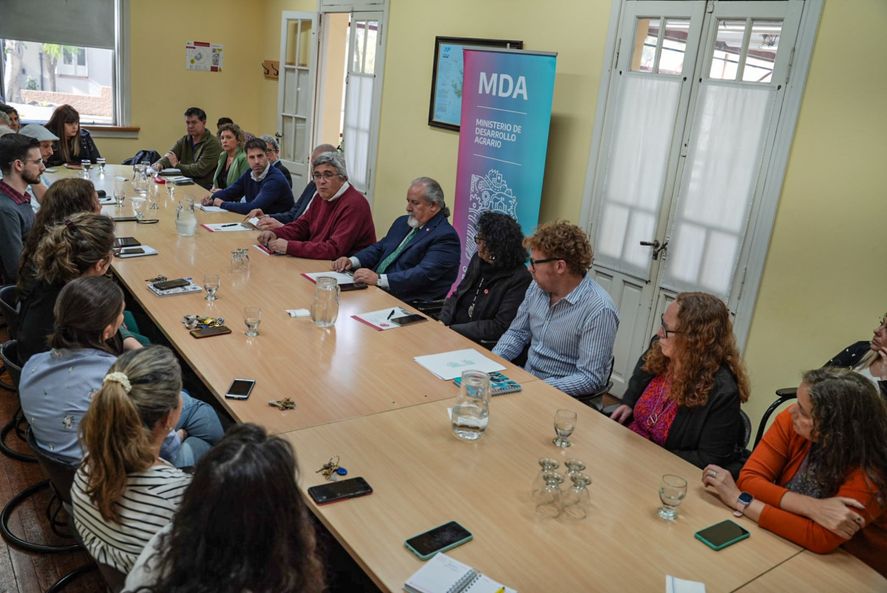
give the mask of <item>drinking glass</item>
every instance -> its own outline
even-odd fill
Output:
[[[114,194],[115,200],[117,207],[122,207],[124,203],[125,197],[125,188],[126,178],[118,176],[119,177],[115,177],[114,184]]]
[[[573,411],[564,409],[557,409],[554,419],[554,427],[557,437],[552,441],[555,445],[561,448],[569,448],[572,444],[568,439],[575,429],[577,420],[577,413]]]
[[[83,177],[87,179],[89,179],[89,171],[91,167],[91,161],[87,159],[83,159],[85,160],[81,160],[81,164],[83,172]]]
[[[250,306],[244,308],[244,321],[246,328],[245,336],[254,337],[258,335],[259,333],[258,329],[261,321],[261,309],[258,307]]]
[[[174,199],[175,191],[175,185],[172,181],[168,180],[166,182],[166,188],[170,199]]]
[[[204,277],[203,287],[206,292],[205,298],[210,304],[216,300],[216,294],[220,286],[220,276],[217,274],[205,274]]]
[[[540,516],[553,518],[558,516],[561,511],[561,485],[564,479],[557,472],[545,472],[543,476],[544,487],[534,495],[534,502],[536,506],[536,511]]]
[[[551,458],[544,457],[539,459],[538,463],[541,469],[534,480],[531,492],[531,494],[534,498],[538,492],[545,487],[544,474],[551,472],[555,472],[559,467],[559,462]]]
[[[572,484],[571,488],[564,493],[562,500],[562,512],[566,518],[577,520],[585,519],[588,514],[590,506],[590,498],[587,486],[591,484],[591,478],[584,473],[579,472],[569,475]]]
[[[133,212],[138,221],[144,218],[146,206],[146,199],[141,197],[134,197],[131,201]]]
[[[102,157],[100,157],[96,159],[96,163],[99,168],[99,173],[100,177],[104,177],[105,171],[106,159]]]
[[[338,316],[339,304],[339,288],[336,279],[331,277],[319,277],[315,285],[315,292],[314,299],[311,310],[311,318],[315,325],[322,328],[328,328],[334,326]]]
[[[583,461],[573,458],[565,460],[564,464],[567,469],[567,477],[570,478],[575,474],[579,474],[585,471],[586,465]]]
[[[674,520],[678,515],[678,507],[686,495],[687,489],[687,481],[683,478],[679,476],[671,474],[666,474],[662,476],[659,487],[659,496],[663,506],[659,508],[658,513],[659,517],[670,521]]]
[[[461,373],[460,393],[457,403],[459,410],[466,412],[460,420],[465,420],[456,425],[456,417],[454,413],[454,425],[453,429],[456,436],[465,440],[474,440],[483,436],[488,425],[489,419],[490,379],[489,375],[483,371],[473,370],[466,370]]]

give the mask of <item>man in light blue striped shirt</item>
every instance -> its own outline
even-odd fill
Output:
[[[498,342],[493,352],[511,361],[529,346],[526,370],[569,395],[576,396],[594,393],[605,385],[609,375],[613,346],[619,321],[617,309],[607,292],[587,274],[592,262],[592,250],[586,235],[579,227],[563,221],[540,225],[534,235],[525,240],[525,245],[530,251],[530,270],[534,278],[511,325]]]

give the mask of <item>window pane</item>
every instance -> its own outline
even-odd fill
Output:
[[[683,64],[686,50],[687,38],[690,24],[689,20],[683,19],[668,19],[666,22],[665,31],[659,65],[659,73],[664,74],[680,75],[683,70]]]
[[[79,112],[82,124],[98,123],[114,124],[114,91],[113,87],[114,55],[113,50],[13,40],[3,40],[4,79],[2,83],[2,93],[8,103],[15,107],[23,120],[43,122],[47,121],[56,107],[62,104],[70,104]]]
[[[652,72],[655,62],[656,48],[660,25],[660,19],[638,18],[635,37],[635,49],[631,66],[631,71]]]
[[[752,27],[746,63],[743,72],[742,81],[751,82],[770,83],[772,79],[772,73],[778,50],[778,44],[782,26],[782,21],[755,21]]]
[[[715,43],[711,65],[710,79],[736,80],[738,66],[746,24],[745,20],[736,20],[718,19],[718,31]]]

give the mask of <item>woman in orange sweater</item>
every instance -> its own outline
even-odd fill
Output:
[[[805,373],[798,390],[798,402],[778,416],[741,471],[737,487],[728,471],[711,464],[703,470],[702,482],[739,516],[745,515],[767,529],[816,553],[828,553],[841,546],[887,577],[887,444],[887,406],[871,382],[854,372],[835,368],[822,368]]]

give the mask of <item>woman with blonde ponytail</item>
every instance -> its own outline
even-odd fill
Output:
[[[111,366],[81,423],[81,440],[86,457],[75,476],[71,492],[76,528],[93,558],[126,574],[150,538],[171,520],[191,477],[160,458],[160,449],[168,433],[177,424],[182,408],[180,367],[172,352],[164,346],[150,346],[143,349],[125,353]]]

